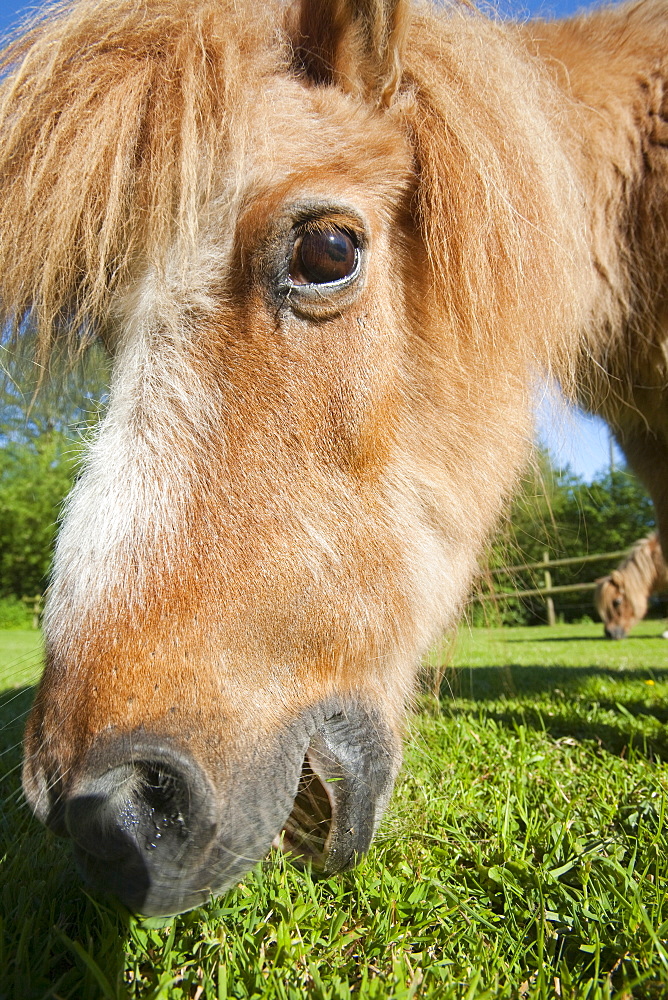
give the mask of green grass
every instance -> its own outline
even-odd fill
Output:
[[[86,895],[77,882],[66,844],[45,833],[29,816],[19,794],[20,736],[38,654],[34,634],[0,633],[0,724],[3,771],[0,846],[0,997],[9,1000],[39,998],[270,998],[274,1000],[429,997],[435,1000],[517,998],[668,998],[668,642],[659,638],[659,623],[642,623],[624,643],[604,642],[598,626],[462,631],[455,648],[433,653],[434,668],[450,658],[439,701],[424,695],[411,722],[405,765],[388,815],[373,849],[355,872],[320,882],[274,857],[226,895],[167,924],[138,921]]]

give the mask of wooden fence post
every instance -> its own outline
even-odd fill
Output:
[[[550,627],[556,625],[556,618],[553,598],[550,593],[552,586],[551,573],[547,567],[544,571],[544,585],[545,589],[548,593],[545,602],[547,619],[547,623]],[[544,564],[549,564],[550,560],[548,551],[544,551],[543,560]]]
[[[32,628],[37,630],[40,626],[40,621],[42,609],[43,596],[39,594],[34,597],[23,596],[21,599],[28,607],[32,612]]]

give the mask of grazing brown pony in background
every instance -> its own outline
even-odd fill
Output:
[[[631,628],[647,614],[650,595],[668,589],[668,572],[657,535],[653,534],[636,542],[629,553],[612,573],[598,580],[595,592],[595,606],[604,626],[605,634],[608,638],[619,639],[625,638]]]
[[[4,321],[37,330],[38,360],[100,336],[114,359],[109,407],[64,515],[46,613],[46,669],[26,733],[24,788],[31,807],[52,829],[71,837],[87,880],[147,913],[174,913],[231,884],[275,842],[331,872],[346,867],[367,847],[388,799],[401,757],[402,721],[421,655],[462,609],[480,552],[525,462],[531,436],[531,388],[547,372],[608,420],[655,501],[662,532],[668,527],[666,368],[668,137],[668,5],[662,0],[630,4],[560,23],[506,24],[458,6],[436,9],[402,0],[298,0],[288,6],[244,0],[82,0],[48,11],[5,49],[0,96],[0,291]]]

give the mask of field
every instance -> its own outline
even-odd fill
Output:
[[[131,998],[267,998],[271,1000],[426,997],[441,1000],[561,998],[668,998],[668,642],[659,638],[661,623],[648,622],[619,644],[601,640],[601,626],[461,631],[457,641],[432,654],[429,683],[442,671],[441,696],[421,695],[410,724],[405,764],[390,810],[373,849],[355,872],[320,882],[276,856],[255,870],[241,885],[202,908],[171,921],[141,921],[87,895],[77,881],[66,843],[46,834],[29,815],[20,795],[20,738],[40,661],[39,636],[30,632],[0,632],[0,752],[3,762],[0,799],[0,994],[1,1000]]]

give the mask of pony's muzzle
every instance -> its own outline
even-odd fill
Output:
[[[626,629],[620,625],[606,625],[604,629],[606,638],[614,640],[620,640],[626,638]]]
[[[94,890],[114,896],[130,909],[149,915],[171,915],[203,903],[210,894],[226,890],[267,854],[272,844],[292,856],[296,863],[326,875],[351,867],[368,847],[390,795],[400,760],[399,739],[377,715],[354,703],[344,708],[330,702],[312,707],[292,720],[265,746],[251,740],[243,753],[220,760],[211,772],[176,738],[141,732],[99,735],[64,788],[52,785],[50,806],[39,814],[55,832],[72,838],[77,865],[83,878]],[[41,784],[33,778],[27,787]]]

